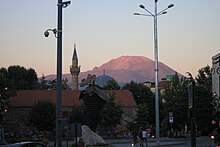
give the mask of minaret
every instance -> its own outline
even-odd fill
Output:
[[[78,59],[76,50],[76,46],[74,43],[74,51],[72,59],[72,65],[70,66],[70,70],[72,77],[72,82],[71,89],[74,90],[78,90],[78,76],[80,72],[80,66],[78,66]]]

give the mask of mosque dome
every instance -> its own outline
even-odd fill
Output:
[[[108,81],[110,80],[114,80],[113,79],[111,76],[103,74],[104,75],[97,76],[95,82],[95,84],[101,87],[102,87],[106,86]]]

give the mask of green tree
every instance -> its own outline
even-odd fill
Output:
[[[11,89],[15,90],[19,90],[36,89],[38,80],[36,72],[32,68],[26,69],[25,68],[18,65],[14,66],[11,66],[7,68],[9,69],[1,68],[0,72],[2,79],[3,77],[4,83],[7,83],[7,86]],[[3,84],[3,83],[0,83],[2,88]]]
[[[49,80],[47,86],[48,84],[48,89],[52,89],[52,90],[56,89],[57,84],[57,80],[55,79],[51,80]],[[71,87],[68,85],[68,79],[66,78],[64,79],[62,79],[62,89],[65,89],[63,90],[68,89]]]
[[[118,82],[113,79],[108,81],[106,86],[103,87],[104,90],[119,90],[120,88],[119,84],[117,83]]]
[[[45,76],[44,75],[43,73],[42,76],[39,80],[38,86],[39,84],[39,89],[43,90],[47,90],[49,88],[48,83],[48,81],[47,81]]]
[[[64,79],[62,79],[62,89],[64,89],[65,90],[70,88],[70,85],[68,85],[68,79],[66,78]]]
[[[3,121],[5,116],[7,113],[9,106],[10,97],[14,96],[16,94],[15,91],[11,90],[6,87],[4,89],[0,89],[0,122],[1,122]]]
[[[187,106],[188,100],[188,92],[187,90],[188,82],[185,77],[181,77],[181,78],[176,74],[172,80],[170,82],[165,88],[161,94],[161,98],[163,102],[163,109],[161,112],[161,113],[164,120],[165,121],[161,120],[166,124],[162,124],[168,128],[168,116],[169,112],[173,112],[173,117],[174,121],[173,126],[172,124],[173,129],[178,129],[179,126],[182,126],[182,129],[186,123],[187,125],[188,123],[187,117],[188,113],[188,104]]]
[[[0,89],[2,92],[5,88],[6,87],[11,88],[11,84],[12,86],[11,81],[8,77],[8,73],[6,68],[0,68]]]
[[[151,124],[154,124],[155,120],[155,101],[153,92],[150,89],[150,88],[145,85],[140,83],[135,83],[134,81],[130,81],[132,82],[126,84],[122,89],[125,89],[131,91],[137,104],[138,105],[143,104],[141,105],[145,104],[147,108],[146,110],[145,108],[143,113],[147,113],[144,111],[149,111],[149,118],[148,122]]]
[[[195,92],[196,100],[195,98],[196,110],[196,117],[198,128],[201,132],[202,134],[206,135],[212,131],[211,121],[214,119],[213,112],[213,107],[212,103],[213,99],[212,94],[212,78],[211,69],[207,64],[207,66],[200,69],[196,78],[195,79],[196,83]]]
[[[138,107],[137,113],[135,121],[137,123],[138,127],[144,127],[142,126],[147,127],[149,126],[150,115],[149,117],[149,112],[148,108],[146,104],[139,104]]]
[[[113,125],[121,124],[121,121],[123,112],[120,106],[116,104],[114,100],[115,98],[115,94],[112,94],[108,100],[107,100],[106,104],[101,113],[101,118],[102,118],[101,122],[103,126],[106,126],[111,127]]]
[[[55,90],[56,88],[57,83],[56,79],[52,80],[49,80],[48,83],[48,89]]]
[[[44,101],[39,101],[35,104],[30,112],[30,123],[31,123],[41,131],[52,131],[55,127],[55,106],[51,101],[47,100],[42,100]]]
[[[8,106],[10,98],[11,97],[15,95],[16,95],[16,93],[14,89],[12,87],[11,81],[8,77],[8,73],[6,68],[0,68],[0,121],[1,123],[4,117],[7,113],[8,109],[9,106]]]
[[[27,89],[28,89],[32,90],[37,88],[38,78],[36,73],[34,69],[30,68],[28,69],[26,69],[26,75],[25,79],[27,82]]]
[[[79,107],[73,107],[72,110],[69,115],[69,123],[80,123],[84,124],[86,122],[85,119],[84,105],[81,104]]]

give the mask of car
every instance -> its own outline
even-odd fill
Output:
[[[40,142],[19,142],[17,143],[9,144],[1,146],[2,147],[48,147],[46,145]]]
[[[215,130],[211,132],[213,133],[209,134],[209,138],[214,141],[214,143],[218,146],[220,146],[220,140],[219,136],[220,132],[219,128],[215,128],[217,129],[213,129]]]
[[[0,146],[5,145],[9,144],[3,139],[0,139]]]

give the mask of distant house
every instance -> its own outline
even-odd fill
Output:
[[[55,105],[56,101],[56,91],[54,90],[21,90],[19,91],[18,91],[16,96],[11,98],[10,103],[10,108],[8,112],[7,113],[7,118],[6,116],[7,122],[9,122],[15,124],[23,124],[24,122],[28,122],[28,117],[30,109],[34,106],[37,101],[44,100],[49,100],[53,102]],[[131,92],[127,90],[104,90],[109,94],[111,94],[115,93],[115,100],[116,104],[120,105],[122,108],[124,112],[123,117],[123,122],[132,122],[135,118],[136,113],[137,105]],[[81,102],[79,99],[80,93],[82,91],[76,90],[63,90],[62,93],[62,111],[69,111],[69,112],[75,107],[80,106]]]

